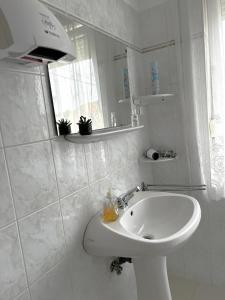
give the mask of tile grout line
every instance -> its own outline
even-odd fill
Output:
[[[31,287],[35,285],[35,284],[39,282],[43,279],[50,273],[58,266],[64,261],[65,257],[64,257],[61,259],[55,264],[51,267],[50,268],[50,269],[43,274],[41,275],[37,278],[32,281],[29,285]],[[20,294],[21,295],[24,291]],[[13,300],[15,300],[14,298]]]
[[[24,220],[36,214],[37,213],[41,212],[46,209],[49,208],[49,207],[54,205],[57,204],[58,200],[57,198],[54,202],[50,203],[49,204],[34,211],[21,217],[18,217],[18,220],[19,222]]]
[[[88,196],[90,200],[90,182],[88,169],[87,164],[87,162],[85,148],[84,144],[81,144],[83,154],[84,158],[85,167],[87,171],[87,186],[81,189],[87,188],[88,190]],[[71,285],[72,290],[74,295],[76,295],[76,290],[73,284],[72,283],[73,279],[71,278],[73,278],[71,269],[69,267],[69,274]],[[67,249],[69,249],[68,246],[68,242],[67,245]],[[75,147],[75,144],[73,144],[73,147]]]
[[[34,72],[36,71],[31,72],[33,71],[27,71],[27,69],[25,70],[21,68],[22,69],[17,69],[12,67],[12,68],[4,66],[1,66],[0,64],[0,73],[3,73],[5,71],[13,73],[17,73],[21,74],[22,72],[22,74],[33,75],[40,76],[42,73],[39,67],[39,71]]]
[[[54,172],[56,183],[57,194],[58,200],[57,200],[59,207],[60,215],[61,219],[61,223],[63,232],[63,237],[64,243],[63,247],[64,249],[68,249],[66,238],[65,228],[63,219],[62,208],[60,198],[59,187],[58,178],[56,170],[56,166],[54,154],[52,141],[50,135],[50,129],[49,120],[47,116],[47,108],[46,99],[44,91],[43,82],[42,78],[41,77],[42,95],[43,93],[44,102],[45,112],[47,123],[48,130],[49,140],[51,151],[52,158],[53,162]],[[64,253],[63,256],[64,258]],[[57,265],[56,263],[55,266]]]
[[[20,222],[20,221],[25,219],[33,215],[42,211],[51,206],[55,205],[59,200],[62,201],[69,197],[74,196],[80,192],[84,190],[89,188],[88,184],[87,186],[81,188],[63,197],[58,199],[53,202],[38,209],[30,213],[26,214],[21,217],[17,217],[18,221]],[[10,226],[16,222],[16,219],[13,220],[13,221],[4,225],[0,227],[0,231]],[[92,186],[97,183],[99,183],[107,179],[108,175],[104,177],[91,183],[90,186]],[[4,150],[2,149],[4,148],[0,149],[0,150]]]
[[[43,142],[47,142],[51,140],[51,138],[46,138],[48,139],[42,139],[30,142],[21,143],[21,144],[8,145],[4,146],[5,149],[9,149],[18,147],[27,146],[40,143]]]
[[[56,182],[57,193],[58,199],[57,201],[59,206],[61,220],[62,228],[63,232],[64,242],[63,248],[68,251],[69,247],[68,248],[68,243],[66,237],[66,233],[63,216],[62,209],[61,200],[59,190],[59,185],[57,173],[56,169],[56,165],[53,147],[53,141],[50,134],[50,129],[49,120],[47,116],[46,98],[45,96],[43,84],[43,82],[41,79],[42,91],[44,99],[44,103],[46,116],[48,129],[49,139],[51,151],[52,158],[54,167],[54,171]],[[73,294],[76,294],[72,284],[72,275],[70,270],[69,268],[68,273],[70,280],[70,284]],[[62,260],[54,265],[50,270],[43,275],[43,277],[45,276],[51,271],[55,268],[57,267],[57,265],[61,263],[65,258],[65,254],[64,253]]]
[[[22,257],[24,270],[26,279],[27,288],[29,293],[30,298],[31,300],[31,293],[29,285],[28,274],[27,267],[25,261],[25,257],[22,245],[22,241],[19,227],[19,223],[17,214],[15,202],[14,198],[13,193],[11,182],[11,177],[9,173],[9,168],[6,153],[4,146],[4,139],[2,135],[2,131],[1,124],[0,125],[0,133],[2,137],[3,151],[4,158],[6,167],[7,178],[9,183],[10,194],[12,199],[12,201],[15,217],[15,223],[16,225],[19,242],[19,246]]]
[[[56,169],[55,160],[53,152],[53,148],[51,140],[50,142],[51,151],[54,167],[54,172],[56,180],[57,195],[58,199],[57,201],[59,205],[61,219],[63,231],[64,241],[66,247],[67,242],[66,244],[66,240],[65,229],[63,219],[62,209],[60,200],[59,189],[57,174]]]
[[[59,206],[61,218],[62,225],[64,238],[65,247],[65,251],[66,249],[69,253],[69,249],[68,242],[66,237],[66,233],[64,221],[62,210],[61,200],[63,200],[60,198],[59,189],[58,178],[57,176],[55,160],[53,148],[52,141],[50,141],[51,147],[52,157],[53,155],[54,170],[56,178],[57,191]],[[73,286],[72,281],[72,273],[70,268],[69,267],[68,273],[70,281],[70,284],[73,294],[76,295],[76,292]],[[76,193],[74,193],[70,195],[74,195]],[[68,197],[67,195],[66,197],[62,199],[64,199]],[[82,188],[83,189],[87,187]],[[78,192],[77,190],[76,194]],[[65,256],[64,257],[65,259]]]

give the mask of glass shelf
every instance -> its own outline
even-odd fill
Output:
[[[143,163],[152,163],[150,164],[160,163],[172,161],[176,160],[178,157],[177,155],[175,158],[160,158],[156,160],[153,160],[145,157],[141,157],[140,161]]]
[[[126,103],[130,103],[131,99],[130,101],[130,98],[126,98],[124,99],[119,99],[118,102],[119,104]]]
[[[142,126],[140,126],[135,127],[129,126],[113,127],[102,129],[92,131],[94,132],[90,135],[85,135],[83,136],[78,133],[68,135],[64,136],[64,139],[72,143],[83,144],[92,143],[100,141],[102,141],[116,137],[119,135],[135,131],[140,130],[144,128],[143,124]]]
[[[172,100],[174,98],[175,94],[157,94],[155,95],[149,95],[137,97],[133,97],[135,98],[133,100],[135,105],[139,105],[144,106],[152,104],[156,104],[160,103],[165,102],[168,100]]]

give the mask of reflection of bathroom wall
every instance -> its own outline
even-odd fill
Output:
[[[110,38],[99,33],[95,32],[95,40],[97,60],[99,78],[101,97],[103,103],[104,115],[108,117],[108,126],[111,126],[110,121],[110,113],[115,112],[118,125],[126,125],[130,124],[130,117],[131,111],[129,103],[123,104],[119,104],[117,100],[125,98],[124,87],[124,69],[127,68],[127,60],[126,56],[118,60],[115,60],[115,57],[119,55],[125,54],[126,47],[125,47],[120,43]]]
[[[144,132],[146,137],[145,140],[149,142],[148,146],[164,149],[174,149],[179,155],[179,160],[173,162],[169,164],[142,165],[142,171],[146,181],[150,183],[154,180],[155,183],[186,183],[188,179],[188,174],[183,170],[187,170],[187,165],[185,145],[182,123],[181,100],[179,95],[180,81],[178,72],[177,57],[177,50],[176,46],[172,46],[141,54],[136,53],[133,51],[135,66],[133,73],[136,72],[134,83],[136,92],[133,92],[137,95],[147,95],[152,94],[151,73],[151,62],[156,61],[158,62],[160,82],[160,89],[161,93],[173,93],[177,95],[172,99],[164,103],[154,104],[144,107],[144,116],[141,118],[144,119],[145,127]],[[177,10],[176,1],[171,0],[159,5],[155,6],[140,13],[140,19],[142,31],[142,40],[141,44],[143,48],[154,46],[168,41],[177,39],[176,25],[177,20],[176,11]]]

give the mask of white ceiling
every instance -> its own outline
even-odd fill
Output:
[[[125,2],[131,6],[136,10],[138,11],[142,11],[150,8],[154,6],[159,5],[168,1],[169,0],[124,0],[124,2]]]

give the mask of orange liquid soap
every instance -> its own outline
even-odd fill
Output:
[[[112,197],[110,189],[107,194],[105,203],[104,203],[102,216],[103,222],[107,223],[116,221],[119,215],[118,213],[118,209],[116,203],[113,202]]]
[[[119,215],[118,214],[117,207],[116,209],[115,205],[106,205],[103,209],[103,221],[107,223],[109,222],[113,222],[116,221]]]

